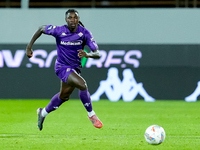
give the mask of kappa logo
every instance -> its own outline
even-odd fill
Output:
[[[143,83],[140,82],[140,83],[137,82],[131,69],[128,68],[124,69],[122,75],[123,75],[123,79],[121,80],[119,77],[118,72],[119,72],[117,68],[116,67],[112,67],[108,69],[107,78],[108,79],[102,80],[101,80],[98,88],[95,93],[91,95],[91,100],[94,101],[99,101],[100,97],[105,93],[110,101],[119,101],[122,96],[123,101],[128,102],[130,102],[134,100],[138,94],[143,97],[146,102],[153,102],[156,100],[148,94],[143,86]]]
[[[60,107],[56,106],[52,108],[57,109]]]
[[[66,36],[67,36],[67,34],[63,32],[61,35]]]
[[[89,40],[94,41],[95,41],[95,39],[93,37]]]
[[[85,103],[84,106],[89,107],[90,103]]]

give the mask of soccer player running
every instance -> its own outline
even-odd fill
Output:
[[[101,121],[98,118],[93,110],[89,92],[86,81],[80,76],[81,70],[80,72],[81,66],[81,57],[92,58],[100,58],[100,54],[98,48],[98,46],[95,41],[92,35],[84,26],[79,20],[79,13],[74,9],[69,9],[65,14],[65,18],[67,25],[60,26],[46,25],[41,26],[35,33],[27,46],[26,50],[26,54],[30,59],[33,55],[32,46],[37,39],[43,34],[51,35],[55,37],[57,45],[57,58],[55,64],[55,71],[56,75],[60,78],[61,82],[61,87],[60,92],[53,96],[51,100],[48,105],[44,108],[37,108],[38,120],[38,126],[39,130],[42,130],[45,117],[51,112],[59,108],[60,105],[66,101],[68,101],[71,94],[75,88],[79,89],[79,96],[84,106],[88,113],[88,118],[96,128],[101,128],[103,125]],[[83,49],[86,44],[91,49],[90,53],[85,52]]]

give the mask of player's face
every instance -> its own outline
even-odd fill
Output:
[[[76,31],[78,25],[79,19],[79,17],[77,13],[75,12],[70,12],[72,13],[68,13],[66,17],[66,21],[69,29],[72,31]]]

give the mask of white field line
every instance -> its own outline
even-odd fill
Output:
[[[0,134],[0,138],[7,138],[11,137],[9,138],[14,137],[12,138],[17,137],[87,137],[87,135],[30,135],[14,134]],[[194,136],[186,135],[188,136],[176,135],[178,136],[173,135],[169,135],[165,137],[170,138],[200,138],[200,136]],[[106,136],[102,136],[103,138],[108,137],[114,137],[112,136],[121,137],[144,137],[144,135],[109,135],[111,136],[107,135]],[[88,137],[97,137],[95,136],[91,136],[91,135]]]
[[[12,138],[17,137],[40,137],[38,138],[45,137],[95,137],[97,136],[87,135],[28,135],[24,134],[26,135],[14,134],[0,134],[0,138],[5,138],[14,137]],[[142,135],[114,135],[115,136],[122,137],[135,137],[144,136]],[[103,138],[108,137],[112,137],[114,136],[113,135],[105,135],[107,136],[102,136]]]

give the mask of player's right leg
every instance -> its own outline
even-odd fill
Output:
[[[103,127],[103,124],[100,120],[96,115],[97,114],[93,113],[95,114],[90,117],[88,113],[88,117],[90,121],[91,121],[94,127],[99,128]]]
[[[67,81],[70,85],[79,89],[79,96],[84,106],[88,113],[88,117],[89,119],[96,128],[101,128],[103,125],[101,121],[99,120],[94,111],[93,112],[92,104],[89,91],[88,90],[87,85],[85,81],[81,76],[74,72],[72,72],[69,76]]]

